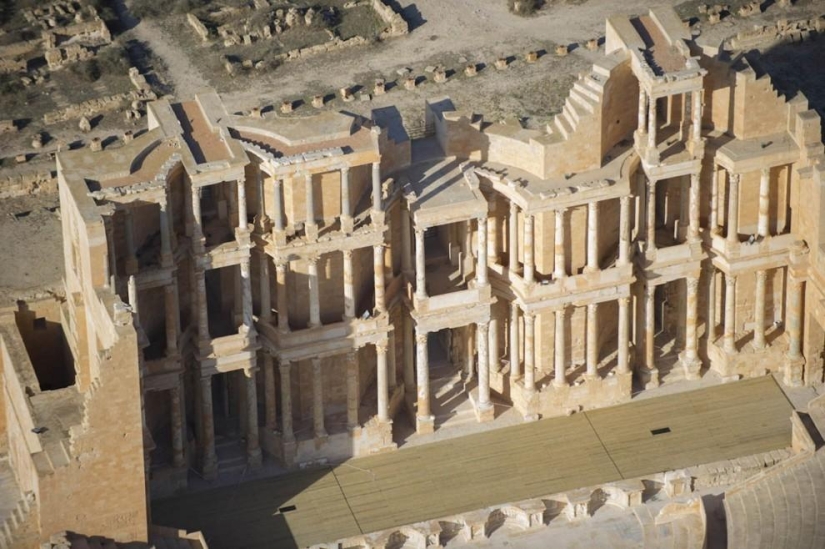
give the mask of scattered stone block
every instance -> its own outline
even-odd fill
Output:
[[[435,71],[434,76],[434,81],[437,83],[442,83],[446,82],[447,78],[446,70],[442,69],[444,68],[440,68]]]
[[[280,112],[284,114],[287,114],[293,112],[293,102],[290,100],[283,100],[280,107]]]
[[[79,129],[84,132],[88,132],[91,131],[91,124],[88,118],[84,116],[80,118],[78,125]]]
[[[473,63],[467,65],[464,70],[464,74],[469,77],[473,77],[477,75],[477,65]]]
[[[384,79],[376,79],[373,91],[374,95],[382,95],[386,93],[386,85]]]
[[[586,48],[590,51],[595,51],[599,49],[598,39],[589,39],[586,44]]]
[[[101,151],[103,149],[102,145],[102,141],[99,137],[95,137],[90,140],[89,146],[90,150],[94,151],[95,152]]]
[[[567,45],[559,45],[555,47],[555,52],[557,56],[561,57],[565,56],[569,53],[569,49]]]
[[[339,94],[342,100],[346,102],[350,102],[354,100],[354,96],[353,96],[350,88],[348,87],[344,87],[339,90]]]
[[[0,134],[7,133],[12,133],[17,131],[17,128],[13,120],[0,120]]]
[[[413,76],[408,76],[405,80],[404,85],[405,89],[410,90],[414,90],[416,87],[416,78]]]
[[[15,156],[15,161],[19,164],[27,162],[27,156],[24,154],[19,154]]]
[[[31,143],[32,148],[37,149],[41,149],[43,146],[43,138],[42,134],[38,133],[34,137]]]
[[[313,96],[312,102],[312,106],[315,108],[322,108],[324,105],[324,96],[319,94],[320,95],[317,95]]]
[[[495,59],[494,65],[497,70],[503,70],[507,68],[508,64],[507,59],[502,57]]]
[[[525,54],[525,61],[528,63],[535,63],[538,59],[538,53],[535,51],[530,51]]]
[[[133,141],[134,135],[132,131],[128,130],[123,134],[122,139],[123,144],[127,144]]]

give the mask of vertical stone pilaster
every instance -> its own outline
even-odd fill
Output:
[[[588,272],[594,272],[599,270],[598,242],[599,238],[599,226],[598,219],[599,201],[588,202],[587,208],[588,212],[587,219],[587,263],[585,269]]]
[[[260,447],[259,435],[258,412],[258,406],[256,376],[257,368],[249,368],[244,370],[245,382],[247,426],[247,462],[250,467],[255,468],[260,466],[262,462],[262,455]]]
[[[508,220],[508,267],[511,274],[515,274],[518,270],[518,205],[514,202],[510,202],[510,210]]]
[[[312,384],[313,420],[314,435],[316,439],[323,439],[327,437],[327,433],[325,427],[325,417],[323,397],[323,372],[320,358],[312,358],[312,365],[313,369]]]
[[[308,259],[308,273],[309,295],[309,327],[321,327],[320,310],[319,279],[318,276],[318,257],[312,257]]]
[[[478,217],[478,230],[476,280],[478,286],[485,286],[488,284],[487,265],[487,254],[488,250],[487,235],[487,216]]]
[[[415,294],[418,299],[422,300],[427,298],[426,281],[425,255],[424,244],[424,231],[421,229],[416,229],[415,233],[416,239],[415,253],[416,261],[416,283]]]
[[[566,242],[564,221],[565,209],[557,209],[554,214],[555,218],[554,251],[554,268],[553,277],[557,280],[566,276],[565,240]]]
[[[728,247],[738,246],[739,242],[738,229],[738,212],[739,184],[740,178],[739,174],[729,172],[728,212],[727,221],[727,233],[726,238]]]
[[[770,199],[770,168],[763,168],[761,172],[759,194],[758,223],[758,235],[763,238],[769,236],[769,221]]]
[[[202,438],[201,442],[202,464],[202,472],[204,477],[209,480],[213,479],[217,477],[217,457],[215,451],[214,428],[212,391],[212,379],[210,375],[200,377],[201,403],[201,414]]]
[[[280,372],[281,390],[282,424],[282,434],[284,443],[294,443],[295,439],[293,427],[292,402],[291,391],[291,378],[290,374],[291,364],[287,361],[281,361],[279,367]]]
[[[373,253],[375,305],[376,311],[379,314],[386,312],[385,293],[384,257],[384,244],[373,246]]]
[[[731,355],[737,352],[735,341],[735,321],[736,299],[736,276],[731,275],[726,273],[725,278],[726,285],[725,302],[724,337],[724,350]]]
[[[385,422],[389,421],[389,402],[388,379],[388,362],[387,358],[388,346],[386,339],[375,345],[377,361],[376,360],[377,368],[376,382],[377,388],[377,417],[380,422]]]
[[[534,313],[525,311],[524,316],[524,385],[526,392],[531,393],[535,391],[535,350],[534,346],[535,336],[535,317]]]
[[[756,350],[761,350],[766,348],[765,331],[765,308],[766,286],[767,273],[764,269],[756,272],[755,302],[754,317],[754,332],[753,345]]]
[[[591,303],[587,305],[586,362],[586,377],[593,379],[598,377],[598,303]]]
[[[566,310],[563,308],[555,311],[555,328],[554,349],[555,353],[554,360],[554,367],[555,373],[553,381],[553,385],[558,388],[567,386],[568,384],[566,377],[566,353],[565,344],[566,322]]]
[[[534,258],[534,216],[525,212],[524,219],[523,254],[523,273],[524,281],[529,284],[534,282],[535,269]]]
[[[289,324],[289,309],[287,295],[287,265],[283,263],[276,263],[276,300],[278,329],[282,332],[286,332],[290,331]]]
[[[629,264],[630,248],[630,196],[622,196],[620,199],[620,213],[619,236],[619,243],[618,264],[622,266]]]
[[[625,374],[629,373],[629,324],[630,320],[629,315],[629,298],[625,297],[618,298],[618,312],[619,316],[618,323],[618,333],[617,368],[619,374]]]

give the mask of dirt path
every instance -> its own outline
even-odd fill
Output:
[[[173,88],[176,95],[180,97],[192,96],[202,90],[209,88],[209,85],[197,69],[190,61],[188,56],[181,52],[179,47],[167,40],[162,30],[151,21],[137,19],[129,11],[123,0],[115,0],[114,6],[117,13],[126,30],[124,34],[124,39],[135,39],[147,45],[163,62],[166,66],[165,77]]]

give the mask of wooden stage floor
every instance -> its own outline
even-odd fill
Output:
[[[790,404],[772,377],[763,377],[704,389],[631,402],[623,405],[499,429],[369,457],[353,459],[335,467],[286,475],[157,501],[152,504],[152,523],[203,531],[212,549],[256,549],[304,546],[479,509],[496,504],[542,496],[589,486],[789,447],[791,443]],[[652,431],[667,428],[671,431],[653,436]]]

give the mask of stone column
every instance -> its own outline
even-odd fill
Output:
[[[381,177],[380,162],[372,162],[372,209],[375,211],[382,211],[382,200]]]
[[[178,352],[179,318],[180,312],[178,297],[178,289],[176,280],[172,283],[164,286],[166,344],[167,356],[176,356]]]
[[[699,277],[688,277],[686,280],[686,314],[685,337],[685,350],[682,361],[688,378],[698,375],[700,367],[697,351],[698,342],[697,339],[697,320]]]
[[[117,272],[115,247],[114,224],[114,216],[103,216],[106,237],[107,249],[107,261],[106,266],[107,270],[106,277],[107,282],[112,290],[116,292],[117,284]]]
[[[729,247],[734,246],[739,244],[738,229],[738,208],[739,186],[740,177],[739,174],[729,172],[728,212],[727,226],[728,224],[726,240]]]
[[[587,272],[594,272],[599,270],[598,241],[598,215],[599,205],[598,201],[588,202],[587,229],[587,263],[585,268]]]
[[[259,221],[262,228],[266,227],[268,226],[269,218],[266,212],[264,187],[263,183],[264,175],[259,166],[256,181],[256,188],[258,201]]]
[[[374,269],[374,281],[375,303],[375,307],[378,314],[386,312],[385,295],[384,257],[384,245],[377,245],[373,247]]]
[[[496,212],[497,204],[494,198],[489,204],[490,211],[487,220],[487,237],[488,261],[492,264],[498,264],[498,229]]]
[[[618,299],[618,312],[619,316],[618,323],[618,333],[617,368],[619,374],[625,374],[629,373],[629,354],[628,350],[629,336],[629,297],[622,297]]]
[[[282,428],[282,434],[284,443],[291,443],[295,442],[293,426],[290,370],[291,364],[287,361],[282,360],[279,365],[281,386]]]
[[[415,233],[416,237],[415,255],[416,259],[416,285],[415,292],[417,299],[427,299],[426,283],[425,260],[424,237],[424,231],[420,229],[416,229]]]
[[[766,348],[765,333],[765,308],[766,286],[767,273],[764,269],[756,272],[755,304],[754,319],[754,332],[753,345],[755,349],[760,350]]]
[[[689,195],[689,218],[688,239],[691,241],[697,241],[699,238],[699,218],[700,182],[699,173],[692,173],[691,177]]]
[[[717,317],[716,304],[716,282],[717,274],[715,268],[712,264],[709,264],[708,279],[708,297],[707,324],[706,333],[708,342],[712,342],[716,336]]]
[[[320,358],[312,358],[312,364],[313,368],[312,387],[313,415],[313,421],[314,435],[316,439],[322,439],[328,436],[325,427],[323,393],[323,372]]]
[[[763,168],[761,171],[759,194],[758,221],[758,235],[763,238],[769,236],[769,219],[770,197],[770,168]]]
[[[180,468],[186,466],[185,453],[185,445],[183,393],[183,386],[182,379],[179,377],[177,386],[170,389],[170,409],[172,433],[173,467]]]
[[[647,231],[646,235],[647,247],[648,250],[655,250],[656,248],[655,238],[656,224],[656,180],[648,180],[647,185],[647,197],[646,201],[647,211]]]
[[[510,211],[508,221],[508,265],[510,273],[515,274],[518,270],[518,205],[514,202],[510,202]]]
[[[247,438],[247,462],[252,467],[257,467],[261,465],[262,459],[259,438],[258,411],[257,400],[256,368],[244,369],[246,388]]]
[[[402,233],[401,237],[402,243],[402,255],[401,259],[403,272],[408,273],[413,270],[412,259],[412,241],[410,213],[407,209],[401,209],[401,227]]]
[[[355,317],[355,304],[354,287],[352,250],[343,250],[343,284],[344,306],[344,319],[351,319]],[[383,269],[382,274],[383,277]]]
[[[169,207],[166,200],[162,200],[159,204],[159,224],[161,240],[161,263],[165,266],[171,266],[172,262],[171,229]]]
[[[518,379],[521,375],[521,367],[519,353],[520,349],[519,340],[519,306],[514,300],[510,305],[509,340],[508,346],[510,367],[510,373],[511,379]]]
[[[415,368],[414,361],[415,357],[414,340],[414,323],[412,317],[408,316],[404,316],[403,323],[403,376],[405,387],[405,394],[411,395],[415,389]]]
[[[251,291],[250,266],[250,257],[243,258],[240,264],[241,290],[243,328],[248,332],[253,329],[253,311]]]
[[[534,262],[534,216],[525,212],[524,219],[523,254],[523,273],[524,281],[529,284],[534,282],[535,267]]]
[[[586,377],[593,379],[598,377],[598,303],[589,303],[587,307],[586,359]]]
[[[124,229],[127,252],[126,251],[125,269],[127,275],[137,273],[138,269],[138,263],[135,250],[136,246],[134,240],[133,222],[132,213],[130,208],[126,208],[124,211]]]
[[[417,329],[416,339],[417,369],[417,407],[416,428],[419,433],[432,431],[433,419],[430,408],[430,393],[428,351],[427,343],[428,339],[428,334]]]
[[[702,90],[696,90],[691,93],[692,97],[692,132],[691,139],[698,142],[701,138],[702,98]]]
[[[289,325],[289,311],[287,295],[287,265],[283,263],[276,263],[276,299],[278,329],[282,332],[287,332],[290,330]]]
[[[499,355],[498,337],[499,321],[497,318],[491,317],[489,327],[489,333],[488,342],[489,348],[489,360],[491,371],[498,372],[500,364],[499,359],[500,353]]]
[[[275,431],[277,427],[277,399],[275,375],[275,370],[273,358],[268,352],[263,351],[262,362],[262,367],[264,375],[265,424],[266,429],[271,432]]]
[[[238,228],[244,230],[248,229],[248,218],[246,198],[246,194],[245,183],[243,179],[240,179],[236,181],[237,187],[238,214],[239,222]]]
[[[647,120],[646,116],[647,106],[647,97],[646,93],[643,89],[639,89],[638,116],[638,132],[642,135],[646,133],[646,128]]]
[[[656,99],[650,96],[649,101],[648,128],[648,143],[647,145],[649,149],[656,149],[657,115]]]
[[[280,232],[284,230],[284,213],[282,191],[283,184],[281,179],[274,179],[274,227],[276,231]]]
[[[464,332],[466,336],[464,349],[465,351],[465,383],[469,383],[474,378],[475,364],[475,349],[473,345],[473,324],[469,324],[464,327]]]
[[[801,352],[802,346],[802,313],[803,281],[791,275],[788,276],[787,311],[786,315],[787,321],[787,329],[789,340],[787,356],[792,361],[800,361],[803,357]]]
[[[478,217],[478,232],[476,272],[476,283],[481,287],[488,285],[487,260],[487,220],[486,216]]]
[[[314,192],[313,177],[311,173],[307,173],[304,175],[305,179],[305,194],[306,220],[305,224],[306,228],[306,234],[307,238],[313,238],[317,237],[318,231],[318,227],[316,222],[315,213]]]
[[[645,366],[649,373],[656,370],[655,363],[655,349],[654,345],[655,341],[655,286],[650,285],[646,287],[645,304],[645,321],[644,325],[645,331]]]
[[[210,337],[209,332],[208,313],[207,306],[205,280],[205,272],[198,270],[194,271],[196,284],[195,293],[195,298],[194,302],[197,309],[198,334],[200,339],[205,342]]]
[[[376,344],[377,366],[377,375],[376,379],[377,389],[377,415],[378,421],[383,422],[389,421],[389,405],[388,382],[388,364],[387,355],[388,347],[386,339]]]
[[[531,393],[535,391],[535,352],[534,348],[535,332],[535,314],[531,312],[524,312],[524,333],[523,337],[524,341],[524,387],[527,392]]]
[[[554,350],[555,351],[554,362],[555,374],[553,384],[556,387],[567,387],[566,370],[565,331],[566,312],[563,308],[555,311],[555,327]]]
[[[340,176],[341,178],[341,227],[344,232],[348,234],[353,231],[353,224],[352,209],[350,201],[349,172],[349,166],[345,166],[341,168]]]
[[[271,280],[269,267],[270,259],[266,252],[261,252],[260,257],[260,271],[259,275],[260,291],[260,319],[263,324],[271,324],[272,309],[271,296]]]
[[[553,275],[554,279],[559,279],[566,276],[565,237],[564,217],[565,209],[559,209],[555,211],[554,257],[554,271]]]
[[[318,274],[318,257],[313,257],[308,259],[309,302],[309,327],[317,327],[321,326],[320,311],[319,281]]]
[[[130,275],[127,281],[127,295],[129,302],[129,304],[135,316],[139,319],[139,308],[138,293],[136,279],[134,275]]]
[[[202,247],[203,241],[202,218],[201,205],[202,187],[198,187],[196,188],[192,188],[191,198],[192,198],[191,204],[192,216],[192,229],[193,241]]]
[[[726,284],[725,303],[724,336],[724,350],[728,353],[732,354],[736,353],[735,336],[735,320],[736,298],[736,277],[725,273],[725,280]]]
[[[210,479],[214,479],[217,475],[217,459],[215,451],[213,410],[212,391],[212,381],[211,376],[207,375],[200,378],[201,398],[201,416],[202,438],[201,442],[202,454],[202,471],[205,478]]]
[[[716,234],[719,232],[718,219],[718,210],[719,206],[718,201],[718,167],[714,162],[712,171],[710,195],[711,195],[711,200],[709,222],[711,234]]]
[[[622,266],[629,264],[630,246],[630,196],[622,196],[620,199],[620,213],[619,236],[619,245],[618,264]]]
[[[492,408],[490,397],[490,385],[489,350],[489,327],[488,323],[483,322],[481,323],[476,323],[477,337],[476,335],[478,362],[478,407],[479,411],[487,410]]]
[[[349,429],[357,428],[360,424],[359,420],[360,398],[360,377],[359,366],[357,360],[357,352],[353,351],[348,353],[346,358],[347,378],[347,424]]]

